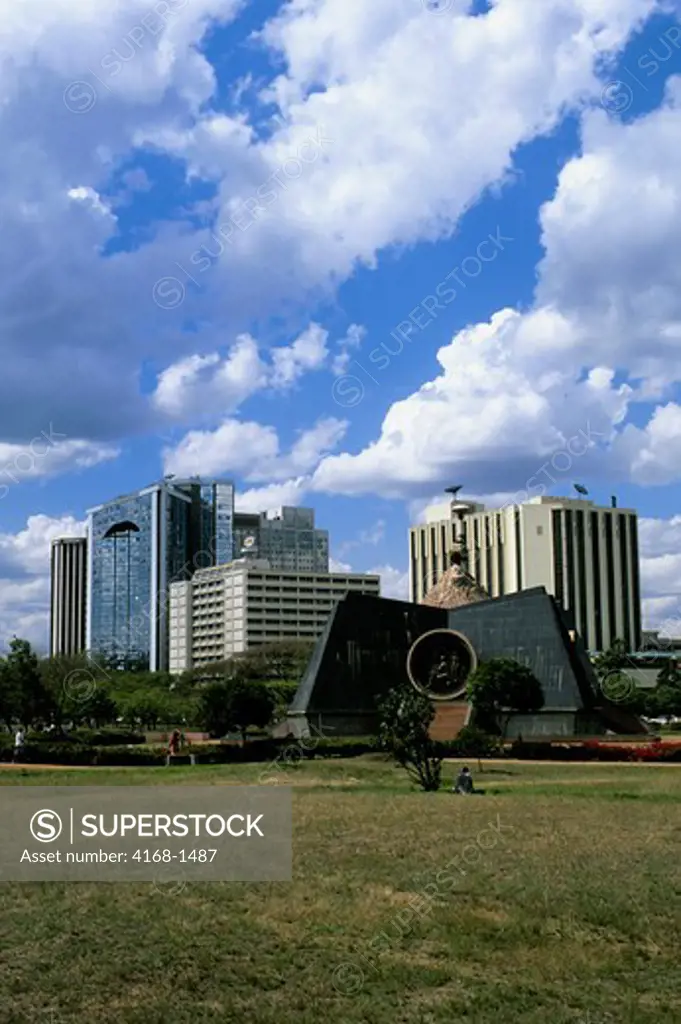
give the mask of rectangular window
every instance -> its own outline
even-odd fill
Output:
[[[633,650],[639,650],[641,643],[641,615],[638,544],[637,527],[637,516],[632,514],[629,518],[629,534],[631,569],[633,582],[632,599],[633,603],[634,623]]]
[[[560,606],[564,607],[565,598],[564,585],[563,546],[562,515],[561,510],[552,509],[553,545],[554,573],[555,596]]]
[[[567,575],[568,607],[574,616],[576,616],[575,566],[574,546],[573,515],[572,511],[566,509],[565,516],[565,525],[567,554],[565,570]]]
[[[609,647],[617,637],[617,626],[615,614],[614,550],[613,541],[613,515],[607,512],[604,516],[606,566],[608,619],[609,625],[609,636],[604,636],[604,646]]]
[[[598,652],[603,650],[603,623],[602,610],[600,536],[597,512],[590,512],[591,522],[592,552],[595,619],[595,648]]]
[[[577,562],[579,577],[578,581],[579,595],[579,620],[576,626],[584,642],[587,643],[588,630],[587,605],[586,566],[585,534],[586,528],[584,510],[578,510],[575,514],[576,518],[577,546]]]
[[[518,590],[522,590],[523,586],[522,559],[523,552],[522,545],[521,525],[520,520],[520,509],[515,517],[515,535],[516,549],[517,571],[517,584]]]
[[[620,513],[618,517],[619,541],[622,582],[621,586],[624,624],[623,638],[627,646],[627,651],[632,651],[632,643],[630,617],[630,607],[631,595],[629,587],[628,560],[629,548],[627,542],[627,515]]]

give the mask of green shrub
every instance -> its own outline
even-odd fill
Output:
[[[100,766],[160,766],[166,764],[167,752],[162,748],[157,748],[134,746],[105,746],[89,748],[93,757],[89,763]],[[188,764],[189,757],[173,759],[176,764],[181,760]]]
[[[466,725],[461,730],[451,745],[454,750],[450,756],[473,757],[488,757],[499,756],[503,751],[503,744],[498,737],[491,735],[479,727],[472,725]]]
[[[87,765],[92,763],[95,748],[75,743],[47,743],[43,742],[35,743],[27,739],[22,750],[21,761],[26,763],[72,765]],[[13,742],[9,745],[4,745],[0,751],[0,760],[7,762],[12,759],[13,751]]]

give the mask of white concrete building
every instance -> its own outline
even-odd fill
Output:
[[[51,541],[51,603],[50,626],[50,656],[78,654],[84,651],[86,640],[87,547],[87,538],[62,538]]]
[[[355,574],[283,572],[270,568],[268,560],[244,560],[198,571],[190,581],[171,584],[170,590],[169,623],[169,666],[171,672],[178,673],[190,668],[224,659],[258,645],[284,639],[315,640],[321,633],[335,604],[350,591],[380,596],[380,577]]]
[[[623,639],[631,651],[637,650],[641,641],[641,613],[637,518],[635,510],[598,506],[584,499],[536,497],[524,503],[491,510],[458,501],[428,508],[425,523],[410,529],[410,596],[418,603],[455,558],[491,598],[542,585],[574,616],[575,625],[589,651],[606,650],[616,638]]]

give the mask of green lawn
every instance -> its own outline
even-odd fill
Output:
[[[681,1020],[681,967],[678,954],[681,896],[681,766],[494,764],[475,778],[488,792],[479,799],[413,792],[405,776],[378,758],[309,762],[279,775],[294,785],[294,879],[292,883],[190,884],[180,894],[162,894],[150,885],[2,884],[0,922],[0,1003],[5,1024],[70,1024],[79,1020],[94,1024],[215,1024],[239,1020],[247,1024],[408,1024],[465,1021],[469,1024],[549,1024],[616,1022],[668,1024]],[[266,765],[242,765],[168,769],[0,770],[0,784],[228,784],[258,782]],[[446,765],[448,781],[456,765]]]

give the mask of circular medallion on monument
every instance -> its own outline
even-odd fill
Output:
[[[467,637],[457,631],[446,629],[437,629],[424,634],[416,640],[409,651],[407,658],[407,674],[415,688],[433,700],[452,700],[464,695],[468,678],[478,663],[476,652]]]

